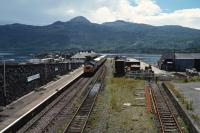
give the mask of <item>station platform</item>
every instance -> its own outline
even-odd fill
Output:
[[[5,128],[11,124],[15,122],[19,119],[25,114],[41,103],[43,102],[53,95],[64,87],[66,86],[83,74],[83,67],[81,67],[71,72],[70,73],[59,77],[59,79],[55,81],[53,81],[43,86],[42,86],[36,90],[31,92],[17,100],[13,102],[3,109],[0,113],[0,132]]]

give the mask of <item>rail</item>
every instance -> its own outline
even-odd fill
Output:
[[[64,130],[63,133],[74,132],[78,132],[82,133],[84,130],[86,126],[86,124],[94,106],[95,102],[96,99],[100,88],[102,87],[102,81],[103,83],[102,79],[104,78],[105,74],[105,70],[102,71],[104,72],[102,72],[100,77],[102,78],[100,83],[95,84],[88,93],[79,107],[71,120]],[[96,89],[99,88],[96,92],[95,95],[93,94],[95,90],[93,89]],[[96,81],[98,80],[97,78]],[[104,69],[103,67],[102,69]]]
[[[155,112],[158,118],[160,125],[160,129],[162,133],[168,132],[172,132],[177,131],[175,132],[183,133],[183,132],[180,127],[175,115],[174,114],[169,105],[169,101],[167,101],[166,97],[163,92],[162,92],[160,87],[156,84],[156,86],[155,87],[151,87],[151,91],[153,103],[155,107]]]

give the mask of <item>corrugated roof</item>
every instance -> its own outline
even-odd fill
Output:
[[[172,59],[173,61],[174,57],[174,53],[169,53],[167,54],[163,54],[160,59],[161,61],[167,59]]]
[[[94,52],[80,52],[76,54],[71,57],[73,59],[85,59],[87,55],[88,56],[95,56],[97,54]]]
[[[200,59],[200,53],[193,53],[192,55],[194,59]]]
[[[132,58],[127,58],[126,62],[141,62],[139,60]]]
[[[178,59],[200,59],[200,53],[175,53],[175,58]]]

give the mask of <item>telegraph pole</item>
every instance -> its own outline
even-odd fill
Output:
[[[7,100],[6,89],[6,70],[5,61],[3,58],[3,76],[4,74],[3,79],[3,83],[4,81],[3,86],[3,92],[4,102],[4,106],[8,105],[7,104]]]
[[[45,77],[47,83],[47,65],[45,61]]]

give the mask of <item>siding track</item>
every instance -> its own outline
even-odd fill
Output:
[[[152,98],[154,106],[154,110],[159,122],[159,128],[161,133],[183,133],[183,132],[178,122],[177,118],[176,113],[173,108],[172,105],[172,104],[163,88],[160,88],[160,86],[152,83],[150,86],[150,90],[152,95]]]

